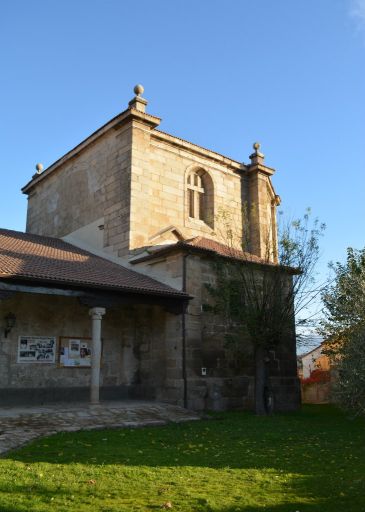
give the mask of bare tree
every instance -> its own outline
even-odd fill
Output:
[[[314,286],[315,267],[319,257],[319,239],[326,227],[316,219],[312,220],[308,209],[302,219],[280,223],[277,238],[268,233],[266,245],[265,256],[260,258],[250,253],[249,228],[239,245],[228,215],[223,214],[223,226],[227,249],[226,257],[217,257],[214,262],[216,282],[207,288],[213,300],[208,308],[221,315],[226,326],[226,342],[237,354],[246,349],[247,341],[252,348],[255,364],[255,412],[260,415],[269,414],[273,409],[273,400],[267,363],[269,351],[295,335],[295,317],[302,327],[310,320],[302,315],[322,290]]]

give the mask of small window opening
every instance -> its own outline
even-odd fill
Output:
[[[204,222],[213,228],[213,216],[214,212],[213,197],[213,183],[208,173],[201,169],[189,175],[187,179],[187,188],[188,212],[189,218],[199,220]]]

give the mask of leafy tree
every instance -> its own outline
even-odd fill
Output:
[[[329,265],[335,274],[331,284],[322,295],[322,299],[324,304],[324,319],[322,322],[321,334],[331,343],[334,350],[336,350],[336,345],[348,338],[353,331],[358,331],[365,322],[365,249],[359,250],[348,248],[347,253],[347,259],[345,264],[338,263]]]
[[[334,388],[334,396],[340,405],[355,415],[365,415],[365,329],[353,330],[342,344],[340,349],[336,353],[336,367],[338,378]]]
[[[319,239],[325,228],[317,219],[312,222],[310,216],[310,210],[307,210],[303,218],[280,224],[277,247],[273,247],[268,233],[266,248],[266,256],[261,259],[246,251],[250,246],[250,240],[246,237],[240,244],[241,250],[237,250],[238,239],[233,235],[231,219],[225,217],[225,235],[229,249],[225,258],[217,257],[215,263],[216,282],[207,287],[214,303],[208,307],[222,317],[226,326],[226,336],[227,344],[237,357],[244,353],[248,346],[252,347],[255,364],[255,414],[264,415],[270,413],[273,407],[273,399],[268,371],[269,352],[280,344],[292,340],[295,335],[294,317],[304,312],[319,293],[318,289],[313,288],[314,280],[314,269],[319,257]],[[305,325],[306,319],[301,316],[300,325]]]
[[[327,353],[335,362],[338,378],[334,389],[335,397],[343,407],[350,410],[356,414],[365,414],[365,249],[357,250],[351,248],[347,249],[347,259],[345,264],[338,263],[330,265],[334,272],[334,279],[322,297],[324,305],[324,319],[322,323],[321,332],[327,341]]]

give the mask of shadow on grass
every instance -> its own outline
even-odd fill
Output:
[[[167,482],[177,470],[183,480],[190,471],[189,477],[204,491],[207,479],[216,480],[217,491],[224,496],[224,482],[234,482],[248,489],[254,488],[259,492],[278,492],[283,497],[293,496],[293,501],[271,506],[242,506],[243,497],[236,506],[228,503],[226,509],[197,503],[190,510],[209,512],[257,512],[267,510],[274,512],[304,512],[308,511],[335,512],[346,510],[353,512],[364,512],[362,497],[365,486],[365,424],[363,420],[350,421],[334,407],[305,407],[301,413],[277,415],[271,418],[261,418],[248,413],[228,413],[213,415],[211,420],[140,429],[110,430],[60,434],[39,440],[20,450],[9,454],[3,459],[27,464],[44,463],[52,465],[49,471],[63,471],[55,467],[83,465],[78,471],[99,471],[106,467],[110,473],[121,471],[138,472],[138,478],[142,482],[152,467],[158,476]],[[0,511],[19,512],[22,508],[2,508],[0,502]],[[9,486],[2,486],[0,492],[9,492]],[[143,510],[153,510],[155,505],[149,505]],[[32,492],[43,494],[40,487]]]
[[[362,452],[365,460],[364,442],[365,424],[363,420],[350,420],[341,412],[330,406],[307,406],[302,412],[282,414],[272,417],[257,417],[250,413],[234,412],[212,415],[210,420],[136,429],[123,429],[88,431],[81,431],[73,433],[60,433],[47,438],[41,438],[18,450],[6,454],[3,458],[23,462],[44,462],[53,464],[84,463],[95,465],[120,464],[127,466],[173,467],[194,466],[211,468],[254,469],[271,468],[278,471],[306,474],[331,470],[344,471],[353,464],[356,451]]]

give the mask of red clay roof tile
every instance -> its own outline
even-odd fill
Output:
[[[231,258],[236,259],[253,262],[257,263],[268,264],[269,262],[253,254],[240,250],[210,239],[200,236],[181,242],[181,245],[185,245],[191,247],[195,247],[195,248],[213,252],[218,255]]]
[[[234,248],[211,239],[200,236],[198,236],[193,238],[177,242],[173,244],[170,244],[155,250],[152,250],[150,254],[145,256],[142,256],[131,261],[132,264],[137,263],[167,254],[173,251],[181,249],[196,249],[196,250],[237,260],[267,265],[274,265],[274,264],[253,254]]]
[[[147,294],[189,298],[186,294],[146,276],[74,246],[59,239],[4,229],[0,229],[0,279],[30,279],[35,281],[48,282],[84,287],[88,287]]]

